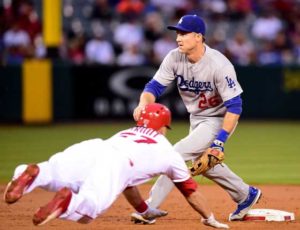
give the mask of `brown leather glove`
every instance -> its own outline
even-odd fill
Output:
[[[208,148],[203,154],[194,161],[192,166],[189,168],[192,176],[196,176],[202,174],[208,170],[214,167],[215,165],[220,164],[224,161],[224,151],[223,153],[220,149],[214,148]]]

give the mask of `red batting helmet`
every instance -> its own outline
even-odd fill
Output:
[[[158,130],[162,127],[166,127],[170,129],[171,119],[171,113],[169,109],[165,106],[161,104],[157,103],[152,103],[147,105],[146,105],[142,111],[140,116],[137,122],[137,126],[140,126],[155,129],[153,130]]]

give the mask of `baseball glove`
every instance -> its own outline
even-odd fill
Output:
[[[190,168],[190,172],[192,176],[196,176],[202,174],[208,170],[214,167],[215,165],[220,164],[224,161],[224,152],[216,148],[208,148],[204,153],[193,162],[193,164]]]

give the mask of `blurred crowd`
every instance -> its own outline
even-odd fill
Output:
[[[167,25],[176,23],[183,14],[197,14],[205,20],[207,28],[206,42],[209,46],[222,52],[236,65],[294,65],[300,64],[300,0],[182,0],[178,1],[172,0],[62,0],[63,39],[60,45],[58,58],[74,64],[95,64],[127,66],[149,64],[159,65],[169,50],[177,47],[175,33],[166,29]],[[0,51],[2,64],[20,64],[26,58],[42,58],[47,57],[47,49],[43,43],[42,30],[42,0],[0,0]]]

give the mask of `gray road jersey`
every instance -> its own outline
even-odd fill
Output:
[[[228,100],[242,93],[243,91],[237,80],[236,74],[233,66],[227,58],[218,51],[211,48],[205,45],[206,50],[204,55],[198,62],[193,64],[188,61],[187,57],[176,49],[170,51],[163,61],[159,69],[155,74],[154,79],[164,86],[168,86],[172,81],[176,80],[178,89],[187,110],[190,114],[198,116],[224,116],[226,109],[223,102]]]

